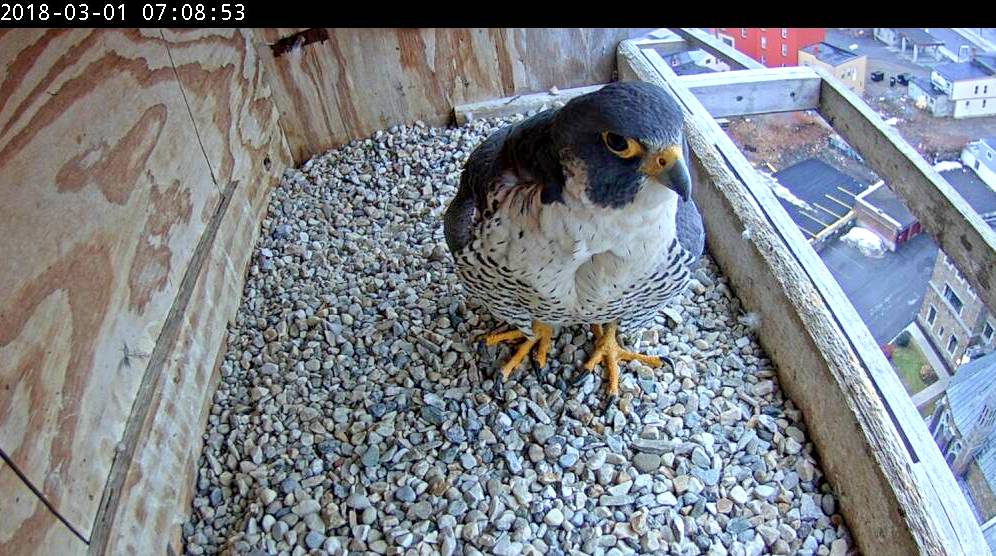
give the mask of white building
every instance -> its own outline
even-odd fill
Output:
[[[960,63],[946,63],[936,66],[931,74],[931,83],[946,95],[951,106],[952,116],[957,119],[968,117],[996,115],[996,58],[989,56],[977,56],[973,61]]]
[[[996,191],[996,136],[990,136],[968,144],[963,150],[961,155],[961,159],[965,166],[972,168],[985,183]]]

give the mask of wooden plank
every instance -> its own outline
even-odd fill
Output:
[[[694,28],[668,28],[694,47],[703,49],[726,63],[734,70],[743,69],[764,69],[763,65],[744,54],[730,47],[717,38],[700,29]]]
[[[821,78],[808,68],[777,68],[679,76],[680,81],[696,95],[714,117],[727,117],[814,109],[818,107]],[[560,91],[555,95],[545,92],[466,104],[453,108],[457,126],[466,123],[468,113],[475,118],[499,117],[555,106],[576,97],[599,89],[605,85],[594,85]],[[656,50],[645,50],[647,55],[660,56]]]
[[[680,83],[692,92],[714,117],[727,117],[814,109],[818,107],[821,82],[820,76],[808,68],[800,67],[761,69],[679,76]],[[643,50],[649,55],[660,56],[657,52]]]
[[[887,365],[880,352],[877,359],[862,345],[858,354],[832,309],[841,305],[853,313],[853,309],[816,255],[752,167],[691,94],[663,79],[664,69],[656,67],[633,45],[624,42],[620,49],[620,75],[632,75],[672,89],[692,116],[686,128],[698,183],[696,198],[705,217],[710,250],[730,278],[744,304],[761,315],[761,341],[779,368],[780,384],[804,412],[824,469],[839,496],[841,508],[862,551],[875,554],[958,553],[945,524],[930,514],[938,508],[927,505],[930,495],[915,477],[912,462],[874,386],[861,366],[866,356],[874,363]],[[978,539],[969,539],[968,547],[986,549],[977,531]],[[861,327],[870,338],[867,328],[856,318],[848,326]],[[750,243],[745,245],[741,233],[750,229]]]
[[[0,500],[0,511],[4,517],[0,521],[0,554],[7,556],[23,556],[43,554],[54,554],[71,556],[86,554],[87,544],[52,513],[37,495],[29,489],[17,474],[0,459],[0,493],[4,493]]]
[[[515,96],[507,98],[465,104],[454,107],[454,117],[457,125],[463,125],[471,118],[475,119],[501,117],[561,106],[573,98],[601,89],[605,85],[594,85],[564,90],[554,94],[548,92]]]
[[[203,431],[218,378],[216,362],[223,352],[228,324],[240,302],[246,267],[268,203],[268,194],[284,169],[292,164],[266,78],[249,30],[161,30],[188,103],[201,145],[219,182],[226,185],[223,201],[215,212],[198,248],[200,256],[185,298],[170,325],[176,331],[171,338],[160,338],[162,356],[154,357],[157,368],[146,395],[137,400],[124,441],[126,455],[116,461],[92,541],[92,554],[140,554],[165,553],[168,545],[175,553],[182,553],[180,526],[189,513]]]
[[[651,48],[663,55],[669,55],[690,51],[696,49],[686,41],[676,36],[675,37],[660,39],[642,39],[633,41],[641,48]]]
[[[328,29],[329,41],[313,43],[274,59],[267,45],[299,30],[256,30],[255,39],[261,60],[272,79],[273,94],[296,162],[377,130],[418,120],[435,125],[448,124],[452,106],[496,98],[545,91],[554,86],[565,89],[613,80],[615,46],[621,40],[640,32],[632,29]]]
[[[0,259],[17,262],[0,267],[0,355],[0,447],[63,517],[87,538],[136,393],[191,255],[221,192],[214,185],[162,38],[132,30],[19,29],[0,34],[0,67],[5,68],[0,91],[0,182],[7,184],[0,208]]]
[[[990,307],[996,308],[996,234],[954,189],[904,140],[896,129],[885,124],[878,114],[827,72],[817,69],[823,80],[819,112],[864,159],[869,166],[886,179],[892,189],[935,239],[941,249],[948,254],[982,300]]]

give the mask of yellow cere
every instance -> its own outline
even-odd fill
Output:
[[[675,145],[671,145],[646,158],[641,169],[643,173],[652,176],[656,176],[665,171],[670,170],[678,160],[682,159],[682,152],[679,146]]]

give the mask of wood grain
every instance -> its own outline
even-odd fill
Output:
[[[225,196],[202,239],[205,254],[178,322],[175,340],[166,347],[160,375],[149,393],[148,401],[133,411],[135,451],[111,472],[112,484],[123,494],[103,512],[91,551],[96,554],[131,554],[164,553],[167,543],[175,553],[181,553],[180,526],[189,512],[203,432],[218,376],[217,361],[222,353],[228,323],[240,303],[246,268],[267,204],[269,192],[291,160],[264,74],[248,32],[229,30],[163,31],[204,152],[219,182],[225,185]]]
[[[0,521],[0,554],[7,556],[22,556],[42,554],[55,554],[68,556],[85,554],[88,546],[51,512],[10,467],[0,460],[0,489],[5,499],[3,517]]]
[[[746,160],[700,104],[688,91],[674,85],[678,80],[654,59],[647,59],[636,46],[625,43],[620,47],[620,70],[623,77],[650,80],[672,89],[692,116],[686,128],[693,152],[693,166],[699,185],[695,192],[705,217],[710,250],[725,271],[745,305],[761,315],[760,337],[765,349],[778,366],[781,386],[804,412],[808,426],[821,457],[822,466],[839,497],[841,508],[862,551],[869,554],[958,553],[961,547],[946,535],[943,524],[929,512],[931,495],[915,475],[912,462],[860,359],[821,290],[830,284],[812,277],[827,273],[826,268],[799,257],[811,249]],[[750,241],[744,241],[741,233],[750,229]]]
[[[311,44],[275,59],[267,46],[301,29],[257,29],[255,39],[262,63],[273,77],[273,95],[281,114],[281,122],[296,162],[354,139],[391,126],[420,120],[435,126],[449,122],[451,106],[519,94],[542,92],[554,86],[563,89],[612,81],[616,43],[641,31],[630,29],[328,29],[330,40]]]
[[[198,142],[162,37],[122,30],[13,30],[0,36],[0,66],[6,69],[0,84],[0,181],[7,185],[0,208],[0,260],[16,262],[0,266],[0,283],[12,285],[0,290],[0,440],[0,447],[60,514],[88,539],[106,479],[145,368],[192,252],[219,197]]]

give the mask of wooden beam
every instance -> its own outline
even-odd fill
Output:
[[[675,54],[688,51],[694,49],[688,42],[678,37],[661,39],[644,39],[636,41],[641,48],[651,48],[663,55]]]
[[[695,48],[700,48],[712,54],[726,63],[733,69],[764,69],[763,65],[744,54],[730,47],[717,38],[700,29],[690,28],[668,28],[673,32],[677,34]]]
[[[473,119],[501,117],[559,106],[578,96],[599,90],[605,85],[592,85],[559,91],[556,95],[548,92],[521,95],[466,104],[454,107],[454,116],[457,125],[462,125]]]
[[[890,187],[931,234],[944,252],[950,256],[982,301],[991,308],[996,308],[996,234],[954,189],[903,139],[895,128],[884,124],[882,118],[856,95],[825,71],[816,69],[823,79],[819,111],[824,118],[864,159],[869,166],[888,181]]]
[[[682,76],[678,77],[699,99],[715,117],[741,116],[768,113],[815,109],[819,106],[820,77],[808,68],[776,68]],[[463,125],[470,119],[500,117],[558,106],[578,96],[601,89],[604,85],[594,85],[559,91],[556,95],[548,92],[514,96],[454,106],[454,116],[457,125]],[[663,59],[656,49],[643,49],[648,55]]]
[[[680,83],[692,91],[713,117],[726,117],[781,112],[809,110],[818,108],[821,82],[820,77],[808,67],[787,67],[783,68],[771,68],[679,76]],[[649,57],[658,54],[644,50]]]
[[[686,125],[696,180],[695,197],[705,218],[710,251],[732,282],[743,305],[761,315],[760,339],[778,368],[780,384],[803,411],[824,468],[839,497],[841,509],[861,550],[869,554],[985,554],[989,552],[952,476],[932,466],[941,458],[921,421],[903,424],[909,443],[916,447],[915,457],[911,456],[889,412],[916,412],[908,397],[898,398],[905,391],[842,290],[769,189],[734,144],[714,122],[700,102],[630,42],[620,44],[618,65],[620,77],[649,80],[673,91],[690,116]],[[744,230],[751,231],[749,244],[741,239]]]
[[[843,207],[848,211],[851,211],[853,207],[850,206],[836,198],[830,195],[826,194],[825,196],[832,201]]]

